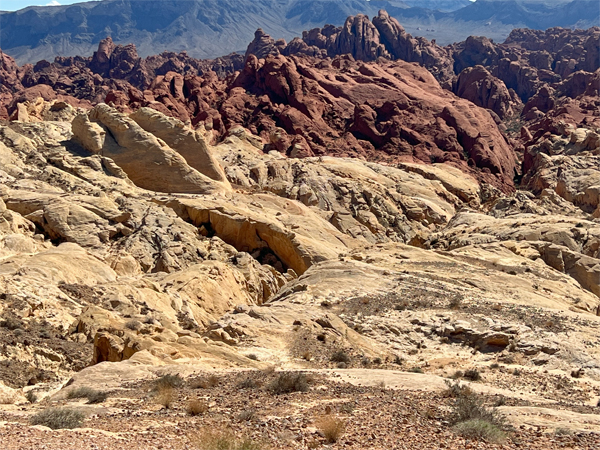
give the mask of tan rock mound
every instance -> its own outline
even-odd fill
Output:
[[[172,149],[164,142],[142,128],[136,122],[106,105],[100,104],[90,111],[89,116],[83,115],[77,116],[73,122],[73,133],[75,138],[89,151],[112,159],[129,177],[136,185],[145,189],[163,192],[196,193],[215,193],[227,190],[227,184],[213,180],[188,165],[185,158]],[[209,171],[215,171],[209,166]]]

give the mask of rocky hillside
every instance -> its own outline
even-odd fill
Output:
[[[126,115],[103,103],[85,112],[59,100],[23,104],[30,120],[6,122],[0,127],[0,291],[0,370],[2,403],[0,436],[14,448],[94,439],[86,430],[49,434],[48,429],[23,427],[35,414],[57,404],[78,412],[107,448],[118,448],[124,440],[142,449],[147,435],[138,433],[140,421],[161,431],[150,442],[183,449],[200,439],[189,418],[172,426],[186,410],[217,430],[230,424],[238,431],[277,448],[310,448],[327,442],[319,417],[325,413],[343,425],[345,448],[363,448],[367,441],[383,444],[406,432],[436,428],[448,445],[465,445],[459,428],[450,428],[453,400],[444,393],[444,377],[466,378],[482,401],[503,405],[494,412],[520,428],[506,434],[508,449],[530,439],[547,448],[594,448],[600,440],[600,416],[597,409],[600,374],[597,333],[600,322],[600,242],[598,182],[599,134],[585,127],[569,127],[528,138],[523,189],[509,196],[446,164],[376,164],[352,158],[288,156],[275,148],[266,154],[263,140],[242,127],[232,127],[218,145],[210,146],[210,134],[147,107]],[[317,378],[288,397],[303,408],[281,406],[278,379],[290,369],[312,370]],[[418,415],[405,417],[408,428],[379,428],[395,412],[394,390],[403,389],[402,405]],[[250,395],[259,408],[238,419]],[[355,405],[342,408],[321,388],[326,384],[330,393]],[[75,399],[88,396],[104,403],[88,406]],[[372,423],[379,433],[367,435],[359,424]],[[292,438],[273,439],[273,430],[294,434]],[[163,378],[174,384],[170,391],[157,387]],[[265,429],[253,426],[254,421],[269,416]],[[377,397],[379,416],[372,415],[372,396]],[[272,364],[285,372],[260,371]],[[389,389],[390,400],[376,392]]]

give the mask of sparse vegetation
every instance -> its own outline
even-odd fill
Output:
[[[250,421],[254,420],[257,416],[257,414],[256,409],[252,408],[243,410],[238,414],[237,419],[240,421]]]
[[[35,391],[31,390],[25,394],[26,399],[32,404],[37,402],[38,398],[38,397]]]
[[[196,435],[190,436],[190,440],[195,448],[198,450],[267,450],[267,446],[255,442],[248,438],[237,438],[233,432],[228,430],[215,430],[203,429]]]
[[[283,372],[277,376],[275,380],[269,385],[269,390],[275,394],[282,394],[296,392],[306,392],[309,388],[309,381],[306,375],[300,372]]]
[[[467,379],[473,381],[477,381],[481,380],[481,376],[480,372],[476,369],[468,369],[470,370],[466,370],[463,376]]]
[[[558,436],[568,436],[573,434],[572,430],[563,427],[559,427],[555,429],[555,434]]]
[[[451,309],[455,310],[460,308],[462,304],[463,300],[463,298],[462,296],[457,294],[458,295],[454,295],[450,300],[449,305],[450,309]]]
[[[466,385],[462,385],[458,382],[453,383],[446,381],[448,388],[445,393],[447,397],[451,397],[455,399],[452,413],[450,417],[450,422],[454,425],[454,429],[457,433],[469,438],[475,438],[485,440],[491,442],[501,442],[507,436],[502,430],[503,420],[494,408],[485,407],[485,398],[476,393]]]
[[[332,362],[343,363],[344,363],[348,364],[351,360],[350,356],[343,350],[342,349],[338,349],[332,354],[331,359]]]
[[[126,328],[131,330],[134,331],[139,331],[143,326],[143,325],[140,321],[136,320],[131,320],[127,322],[126,321],[125,326]]]
[[[178,374],[172,375],[174,374],[167,374],[162,376],[155,381],[155,386],[158,391],[162,388],[167,387],[172,389],[182,387],[184,383],[183,379]]]
[[[354,402],[347,402],[340,405],[339,410],[342,413],[347,414],[351,414],[354,410],[356,406]]]
[[[454,430],[459,434],[465,437],[483,440],[493,443],[500,443],[504,441],[507,434],[494,424],[486,420],[480,419],[471,419],[454,425]]]
[[[187,405],[186,411],[188,415],[195,416],[199,415],[204,414],[209,411],[209,406],[207,402],[203,400],[199,399],[191,399]]]
[[[76,409],[67,407],[59,407],[55,408],[49,408],[39,412],[30,419],[30,423],[33,425],[42,425],[54,429],[73,429],[81,426],[85,417],[84,413]]]
[[[155,402],[160,405],[167,409],[171,408],[174,401],[174,397],[175,397],[173,388],[167,385],[161,385],[156,392],[155,398]]]
[[[414,367],[410,368],[409,367],[408,372],[414,373],[418,373],[420,374],[424,373],[423,369],[421,367],[416,366]]]
[[[108,393],[102,391],[98,391],[92,388],[88,387],[81,387],[72,390],[67,393],[66,398],[69,399],[73,399],[86,398],[89,404],[95,404],[104,402],[108,397]]]
[[[204,389],[213,388],[219,385],[220,381],[218,376],[214,375],[211,375],[207,377],[203,377],[196,379],[192,380],[189,384],[192,389]]]
[[[464,372],[462,370],[458,370],[450,377],[454,379],[459,379],[463,377],[464,376]]]
[[[322,435],[325,439],[327,443],[331,444],[337,442],[343,434],[345,430],[345,422],[342,420],[333,416],[324,416],[318,420],[316,424],[317,428]]]
[[[255,389],[261,386],[262,383],[258,380],[254,378],[250,377],[245,377],[242,381],[238,383],[238,388],[245,389]]]
[[[459,382],[455,382],[453,383],[448,380],[445,380],[445,384],[449,387],[444,391],[444,396],[452,398],[458,398],[474,394],[470,387],[466,384],[462,384]]]

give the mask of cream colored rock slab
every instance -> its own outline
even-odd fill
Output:
[[[562,409],[555,409],[540,407],[513,407],[503,406],[498,409],[510,424],[517,426],[525,425],[529,427],[557,428],[569,430],[573,432],[592,432],[596,433],[600,432],[600,414],[584,414]]]

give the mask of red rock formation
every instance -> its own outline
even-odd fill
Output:
[[[520,99],[514,93],[512,95],[501,80],[491,75],[483,66],[478,65],[463,70],[453,84],[453,92],[460,97],[467,99],[477,105],[491,110],[497,114],[501,120],[516,113],[514,108],[520,103]]]
[[[433,76],[424,68],[401,61],[368,63],[355,61],[348,57],[338,57],[330,62],[307,57],[269,57],[263,62],[250,55],[244,69],[234,82],[228,98],[219,110],[226,125],[241,124],[272,142],[270,135],[278,128],[303,136],[314,154],[358,157],[389,163],[397,161],[446,162],[470,172],[476,176],[506,190],[511,189],[515,160],[511,148],[488,113],[469,102],[459,99],[441,88]]]

